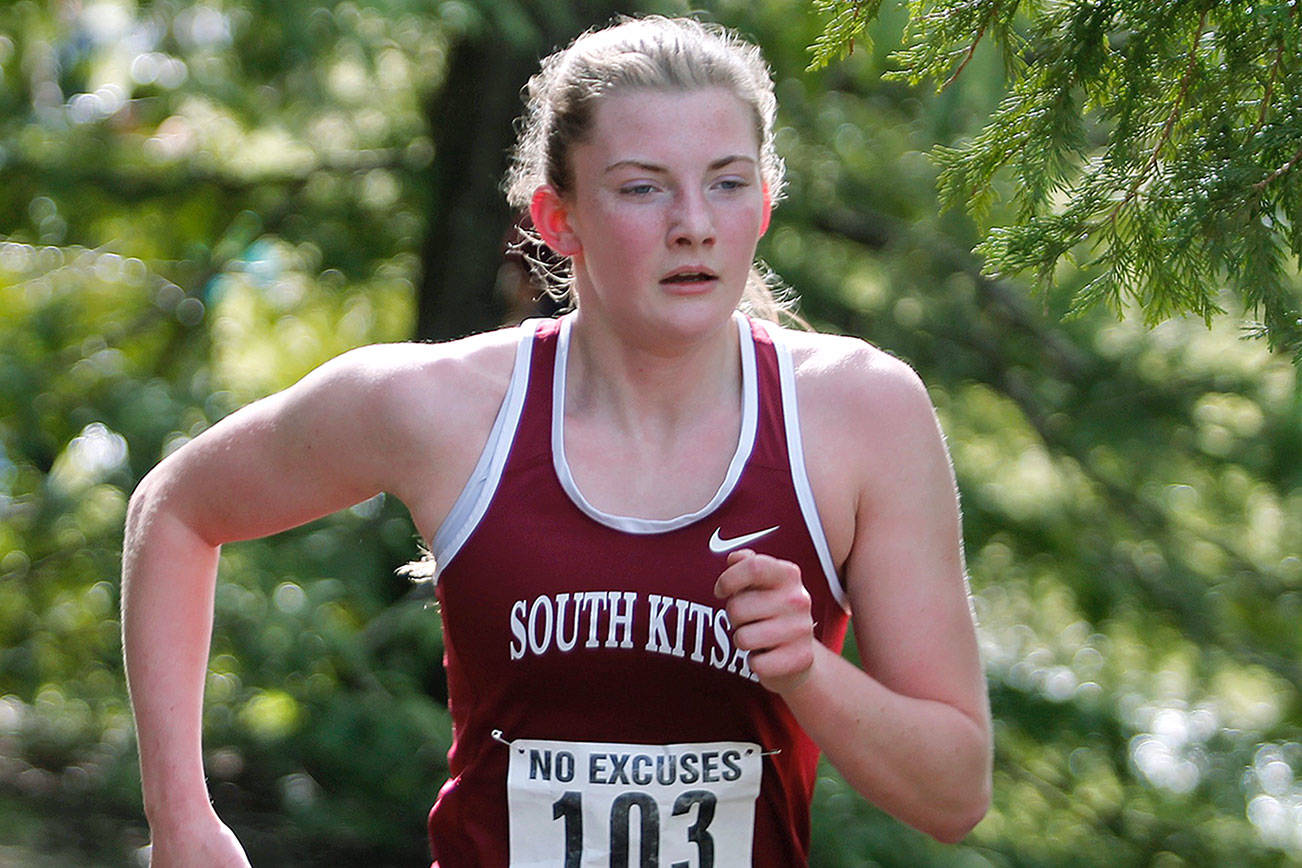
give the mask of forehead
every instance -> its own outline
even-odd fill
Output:
[[[666,165],[696,158],[709,163],[723,153],[758,157],[759,143],[753,111],[745,102],[725,89],[712,88],[688,91],[627,90],[600,98],[596,105],[589,134],[576,151],[587,151],[589,157],[604,165],[621,160],[636,159]]]

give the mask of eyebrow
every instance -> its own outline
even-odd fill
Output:
[[[609,173],[618,169],[631,167],[654,173],[664,174],[668,172],[668,167],[636,159],[626,159],[618,161],[607,166],[604,172]],[[708,166],[708,170],[713,171],[723,168],[734,162],[742,161],[756,164],[757,160],[750,156],[742,154],[733,154],[712,161]]]

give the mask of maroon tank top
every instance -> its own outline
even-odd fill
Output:
[[[743,414],[738,446],[723,482],[712,500],[696,512],[661,521],[605,514],[583,499],[565,464],[562,426],[569,319],[538,321],[523,325],[511,384],[476,470],[432,543],[443,622],[453,735],[447,780],[428,818],[432,853],[441,868],[501,866],[791,866],[807,864],[810,806],[819,752],[779,697],[759,684],[731,639],[731,627],[713,587],[730,551],[743,546],[798,564],[810,593],[818,641],[839,652],[849,617],[804,469],[790,356],[775,329],[736,315],[742,366]]]

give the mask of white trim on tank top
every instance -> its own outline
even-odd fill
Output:
[[[753,448],[758,420],[758,392],[754,346],[748,319],[739,312],[734,312],[733,319],[739,336],[742,388],[742,417],[737,446],[722,482],[710,501],[698,510],[667,519],[652,519],[612,514],[596,508],[584,496],[574,480],[565,456],[563,419],[567,363],[572,316],[563,318],[557,346],[553,390],[551,438],[553,465],[561,486],[578,509],[597,522],[620,531],[636,534],[662,533],[686,526],[714,512],[733,490],[743,471]]]
[[[835,567],[807,471],[800,428],[793,360],[790,349],[778,330],[761,321],[761,326],[770,337],[777,352],[785,428],[788,447],[788,459],[797,498],[807,529],[816,551],[831,593],[841,607],[848,613],[851,609],[849,601]]]
[[[522,322],[510,382],[486,442],[472,474],[429,544],[438,571],[448,564],[481,521],[496,493],[516,432],[528,386],[533,342],[540,320]],[[578,506],[598,521],[634,533],[657,533],[685,525],[712,512],[732,490],[752,450],[758,415],[758,394],[753,342],[747,319],[739,313],[734,315],[740,338],[743,387],[743,423],[737,449],[723,483],[709,505],[694,513],[663,521],[610,515],[591,507],[578,490],[563,460],[563,446],[558,454],[555,444],[564,431],[553,421],[552,430],[554,463],[563,486]],[[849,612],[849,602],[835,568],[808,477],[800,431],[793,362],[790,351],[780,331],[759,320],[777,350],[783,411],[788,447],[788,461],[799,506],[831,592],[840,605]],[[562,320],[553,385],[553,407],[557,406],[557,388],[563,397],[565,361],[568,350],[569,317]],[[621,527],[624,521],[649,530]]]
[[[441,571],[467,540],[484,516],[498,487],[517,429],[527,390],[533,341],[541,320],[531,318],[519,326],[520,336],[516,349],[512,373],[508,388],[476,465],[465,485],[430,543],[430,550],[437,570]]]

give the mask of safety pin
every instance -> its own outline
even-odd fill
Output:
[[[509,747],[512,747],[512,742],[506,739],[502,730],[498,729],[493,729],[490,734],[493,739]],[[523,748],[519,749],[523,754]]]

